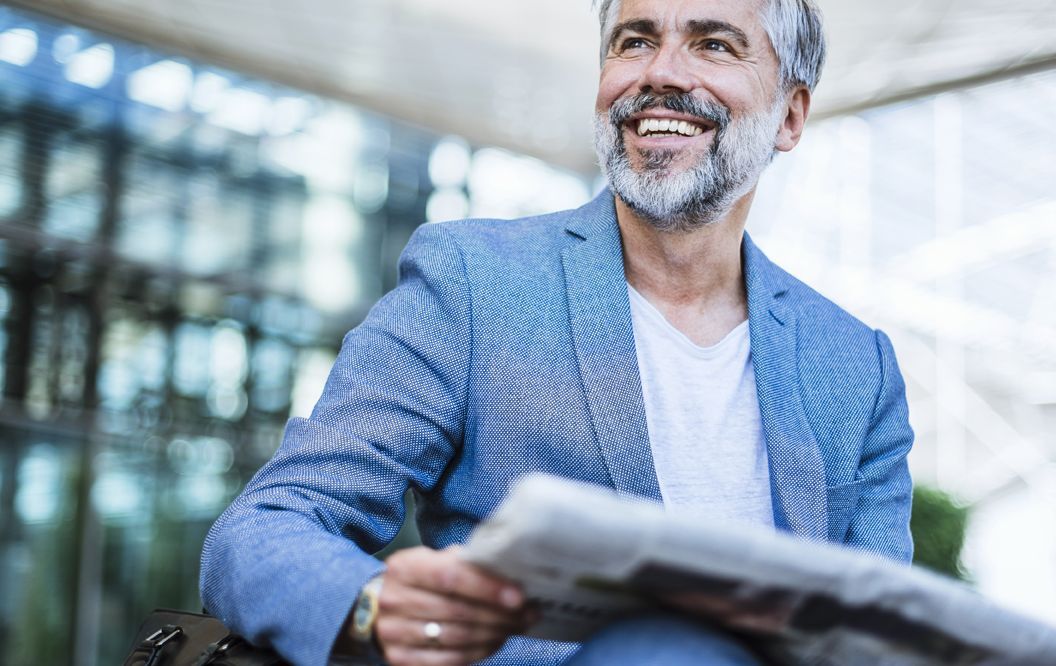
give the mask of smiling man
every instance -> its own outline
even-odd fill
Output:
[[[776,153],[794,149],[801,137],[825,52],[820,17],[810,0],[605,0],[600,7],[603,61],[596,107],[595,142],[610,187],[581,209],[517,221],[470,220],[422,226],[401,257],[401,281],[346,338],[324,393],[309,419],[292,418],[280,449],[212,528],[202,556],[202,594],[207,608],[253,641],[273,645],[295,664],[323,664],[336,653],[403,664],[548,664],[677,663],[753,664],[760,646],[736,637],[723,616],[707,625],[674,617],[648,617],[608,630],[583,647],[517,637],[535,618],[518,587],[459,560],[457,545],[500,503],[512,483],[528,472],[543,471],[603,485],[663,503],[673,512],[759,525],[909,561],[912,549],[908,528],[911,486],[905,459],[912,443],[901,377],[887,336],[861,323],[771,263],[743,231],[757,180]],[[423,547],[398,552],[383,564],[373,557],[399,530],[407,487],[415,492]]]

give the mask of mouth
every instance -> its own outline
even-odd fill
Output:
[[[668,137],[691,138],[698,137],[715,129],[715,125],[701,118],[684,116],[680,117],[663,116],[652,114],[644,114],[631,118],[626,123],[627,128],[639,137],[648,138],[663,138]]]

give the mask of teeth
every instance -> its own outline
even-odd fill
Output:
[[[704,130],[700,127],[684,121],[678,121],[666,119],[644,119],[639,121],[637,131],[640,137],[652,133],[665,133],[678,134],[690,137],[700,136]]]

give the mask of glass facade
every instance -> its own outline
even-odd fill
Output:
[[[583,179],[496,149],[475,150],[456,137],[441,137],[335,102],[172,56],[10,8],[0,8],[0,626],[0,664],[118,664],[140,620],[154,607],[198,609],[197,575],[200,546],[210,523],[277,446],[287,417],[311,410],[343,336],[396,280],[395,260],[414,229],[424,221],[475,214],[514,215],[580,204],[590,193]],[[520,174],[499,199],[473,195],[510,170]]]
[[[777,160],[762,180],[747,228],[776,262],[857,316],[890,334],[906,381],[911,421],[917,439],[909,460],[916,482],[949,492],[971,509],[964,555],[970,577],[982,593],[1011,607],[1056,624],[1056,533],[1036,526],[1056,524],[1056,291],[1056,128],[1051,121],[1056,98],[1056,70],[1051,68],[810,124],[800,147]]]

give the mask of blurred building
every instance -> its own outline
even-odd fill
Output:
[[[764,178],[748,225],[771,258],[861,318],[890,333],[906,382],[916,443],[909,462],[916,481],[942,489],[972,508],[964,558],[968,573],[983,594],[1056,624],[1056,489],[1056,187],[1056,67],[901,102],[815,123],[797,150],[776,162]]]
[[[196,609],[198,553],[208,525],[276,447],[287,417],[310,411],[345,333],[395,281],[395,259],[417,224],[469,215],[514,216],[578,206],[599,186],[587,139],[597,47],[587,2],[566,20],[567,0],[502,9],[503,4],[406,0],[310,4],[321,12],[217,3],[46,0],[32,5],[53,15],[0,6],[0,664],[104,664],[117,662],[142,616],[157,605]],[[834,54],[806,140],[766,174],[748,228],[773,258],[854,313],[891,333],[907,380],[918,444],[911,461],[916,476],[974,505],[967,565],[983,592],[1056,622],[1056,406],[1056,80],[1054,3],[1047,0],[977,22],[987,11],[968,2],[947,16],[921,2],[887,6],[827,2]],[[891,35],[870,42],[881,12]],[[523,28],[534,20],[549,26],[545,39]]]
[[[578,204],[590,194],[585,179],[504,150],[482,149],[343,104],[72,26],[28,12],[0,8],[0,380],[0,664],[117,663],[143,615],[157,605],[197,609],[197,565],[203,536],[214,518],[276,447],[287,417],[312,409],[343,335],[395,281],[396,258],[415,227],[427,220],[482,214],[512,215]],[[491,187],[516,173],[514,187]],[[491,194],[470,200],[474,188]]]

